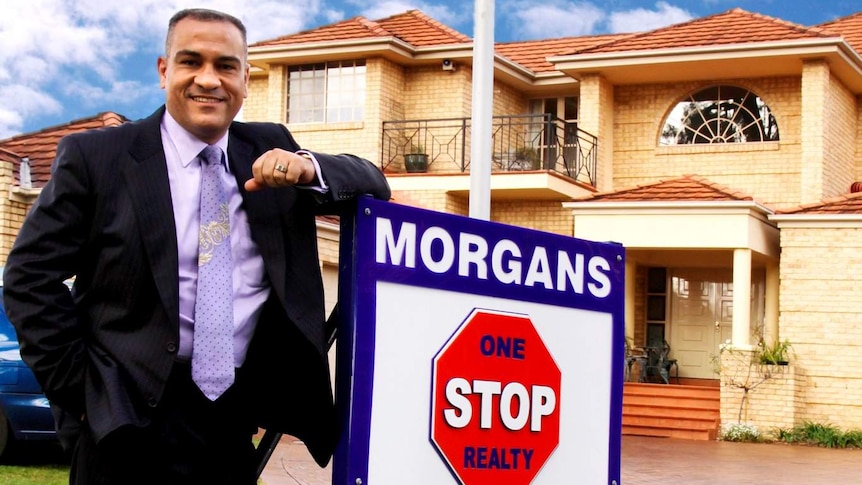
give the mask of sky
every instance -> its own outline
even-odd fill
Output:
[[[177,10],[194,6],[219,9],[239,17],[247,26],[250,43],[334,23],[357,15],[376,20],[415,8],[462,33],[472,36],[474,3],[463,0],[41,0],[0,0],[0,140],[113,110],[133,120],[147,116],[164,103],[164,92],[160,89],[155,59],[163,53],[167,21]],[[501,42],[649,30],[721,12],[737,7],[811,27],[862,10],[862,0],[521,0],[495,0],[494,41]]]

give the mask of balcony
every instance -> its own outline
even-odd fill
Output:
[[[569,123],[546,114],[534,115],[497,116],[492,119],[491,140],[492,198],[535,198],[561,200],[589,193],[596,185],[597,137],[579,129],[575,123]],[[383,122],[380,166],[387,175],[398,175],[389,179],[394,190],[426,190],[443,189],[449,192],[466,192],[469,188],[470,155],[471,147],[471,120],[466,118],[388,121]],[[425,166],[417,168],[410,163],[417,158],[425,160]]]

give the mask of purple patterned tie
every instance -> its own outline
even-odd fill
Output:
[[[229,215],[227,193],[220,180],[224,169],[221,149],[215,146],[208,146],[198,155],[201,162],[201,183],[198,275],[192,359],[192,377],[202,392],[211,400],[215,400],[232,385],[234,380],[232,270]]]

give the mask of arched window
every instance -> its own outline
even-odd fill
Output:
[[[671,145],[779,141],[778,126],[770,109],[760,97],[747,89],[735,86],[721,85],[700,90],[678,103],[671,111],[664,123],[660,138],[660,145]]]

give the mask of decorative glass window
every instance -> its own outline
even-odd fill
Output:
[[[671,111],[664,123],[660,138],[660,145],[762,142],[779,140],[778,126],[772,112],[763,100],[756,94],[744,88],[734,86],[720,85],[704,89],[679,102]]]
[[[287,123],[313,123],[361,121],[364,117],[364,109],[366,85],[366,70],[365,61],[339,61],[290,67],[288,78],[288,100]]]

